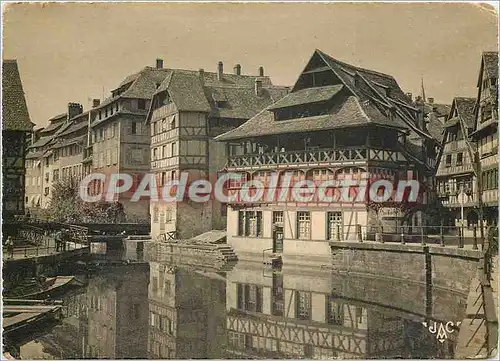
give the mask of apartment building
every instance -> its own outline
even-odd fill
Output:
[[[463,206],[464,208],[464,227],[474,226],[478,224],[478,216],[477,211],[478,201],[478,197],[474,172],[474,158],[475,148],[469,140],[469,135],[474,131],[475,127],[474,109],[476,102],[475,98],[457,97],[453,99],[451,110],[445,122],[444,144],[438,168],[436,174],[437,193],[443,205],[451,211],[452,216],[451,225],[462,226],[461,211],[461,197],[465,197]]]
[[[32,133],[34,125],[30,119],[17,62],[16,60],[3,60],[2,65],[2,176],[3,191],[2,202],[2,216],[4,223],[18,215],[23,215],[25,211],[25,169],[26,151],[25,142],[27,133]]]
[[[422,207],[412,207],[405,197],[401,203],[391,197],[377,208],[363,194],[360,201],[344,201],[340,196],[340,189],[334,187],[326,190],[325,195],[332,198],[333,202],[323,203],[318,192],[305,202],[298,202],[289,191],[289,198],[282,201],[274,198],[261,197],[257,202],[241,198],[241,185],[249,180],[259,180],[269,191],[277,187],[271,184],[271,173],[278,173],[281,180],[287,175],[293,184],[299,181],[312,181],[316,186],[324,181],[351,180],[358,183],[349,189],[350,198],[355,200],[362,189],[359,185],[361,179],[368,179],[368,185],[381,178],[396,183],[400,180],[416,180],[423,184],[433,175],[439,144],[427,131],[422,111],[412,105],[410,99],[402,91],[392,76],[357,67],[337,60],[316,49],[289,94],[237,128],[215,138],[227,143],[230,153],[224,171],[241,174],[241,180],[229,182],[228,191],[234,197],[227,209],[227,239],[241,258],[262,257],[262,251],[270,249],[286,258],[330,259],[329,241],[371,239],[379,233],[420,232],[423,224]],[[421,187],[415,205],[425,204],[426,187]],[[401,208],[406,203],[409,208],[403,212]]]
[[[484,52],[482,56],[477,86],[478,93],[474,110],[475,120],[475,131],[470,135],[477,145],[477,154],[479,158],[479,166],[477,170],[480,174],[479,181],[481,182],[480,187],[483,209],[483,219],[489,224],[498,224],[498,204],[499,200],[498,189],[498,52]]]
[[[218,62],[216,72],[169,69],[165,78],[153,95],[152,102],[147,119],[151,135],[151,171],[155,173],[158,186],[162,187],[168,182],[176,179],[183,173],[189,175],[189,183],[201,179],[206,179],[215,184],[219,170],[223,167],[227,154],[225,145],[212,140],[215,136],[237,127],[288,93],[288,88],[273,85],[269,76],[264,75],[264,68],[260,67],[257,75],[243,75],[241,65],[236,64],[232,73],[224,72],[224,63]],[[180,202],[159,202],[151,203],[151,234],[154,239],[165,236],[183,239],[189,238],[213,229],[224,229],[226,222],[225,214],[226,206],[215,199],[211,199],[201,204],[187,200]]]
[[[75,142],[68,146],[73,149],[65,149],[65,144],[69,142],[72,135],[73,135],[74,123],[78,121],[83,111],[82,105],[77,103],[68,103],[68,112],[55,116],[49,120],[49,125],[39,132],[39,138],[28,149],[26,169],[28,178],[26,184],[27,199],[26,200],[27,207],[34,209],[41,208],[47,208],[50,202],[53,184],[62,177],[60,167],[59,153],[64,157],[75,152],[77,152]],[[80,160],[72,158],[69,162],[64,163],[65,168],[70,167],[68,163],[72,163],[71,168],[76,170],[79,166]],[[68,180],[73,173],[64,173]]]
[[[145,173],[149,172],[150,132],[144,123],[150,104],[151,98],[168,73],[163,67],[162,61],[158,61],[156,68],[146,67],[139,72],[126,77],[112,92],[111,96],[94,109],[96,113],[91,126],[92,138],[92,167],[94,172],[104,173],[108,176],[106,183],[94,182],[91,189],[95,194],[99,194],[108,189],[110,175],[116,173],[126,173],[132,176],[134,185],[130,191],[115,196],[114,201],[122,203],[128,221],[149,221],[149,199],[142,199],[137,202],[131,202],[130,199]]]

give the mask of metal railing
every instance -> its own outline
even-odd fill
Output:
[[[327,239],[332,242],[353,241],[363,242],[366,241],[374,241],[382,243],[397,243],[404,244],[408,243],[433,244],[443,246],[454,246],[460,248],[471,245],[473,250],[478,250],[483,243],[480,236],[480,227],[476,225],[467,227],[457,226],[446,226],[442,225],[434,226],[421,226],[399,225],[390,227],[388,226],[367,226],[356,224],[348,225],[334,224],[327,226]]]
[[[487,353],[487,357],[491,357],[498,346],[498,319],[491,282],[491,276],[493,264],[492,259],[498,252],[498,233],[492,233],[491,226],[485,241],[482,261],[479,266],[479,282],[475,292],[481,289],[473,305],[475,307],[479,301],[480,303],[477,307],[477,311],[471,320],[468,326],[472,326],[475,320],[481,320],[466,344],[466,347],[469,346],[483,325],[486,329],[484,342],[478,350],[475,356],[478,356],[484,348]],[[483,316],[480,315],[480,311],[483,311]]]

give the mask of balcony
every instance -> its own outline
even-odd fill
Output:
[[[278,152],[274,153],[252,154],[236,156],[230,156],[226,164],[226,169],[230,170],[243,169],[262,169],[291,168],[301,166],[326,166],[338,164],[341,165],[352,165],[365,164],[369,161],[396,162],[406,162],[405,157],[399,152],[391,150],[362,148],[324,149],[315,149],[299,151]]]
[[[439,176],[444,176],[458,174],[467,173],[471,173],[474,171],[473,166],[471,163],[464,164],[464,163],[454,165],[450,164],[445,164],[439,168],[436,175]]]

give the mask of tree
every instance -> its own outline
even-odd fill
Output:
[[[122,204],[118,202],[107,202],[103,201],[93,202],[89,202],[83,201],[79,195],[79,183],[72,179],[56,182],[53,186],[52,198],[46,213],[49,220],[67,223],[116,223],[121,221],[124,217],[124,212]]]

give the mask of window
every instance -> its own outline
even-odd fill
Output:
[[[273,224],[282,224],[283,222],[284,217],[283,215],[283,211],[273,211]]]
[[[132,122],[131,125],[131,134],[137,134],[137,122]]]
[[[462,165],[463,161],[463,153],[457,153],[457,165]]]
[[[158,148],[154,148],[153,151],[153,160],[157,160],[158,156],[157,151],[158,153]]]
[[[356,307],[355,312],[356,321],[358,325],[362,323],[363,323],[363,308],[361,307]]]
[[[342,213],[340,212],[328,212],[327,215],[327,239],[332,240],[339,240],[339,241],[343,239],[342,234],[343,227],[342,222]]]
[[[339,300],[332,296],[328,296],[327,307],[327,323],[333,325],[340,325],[340,326],[344,324],[344,316],[343,303],[338,302],[338,301]]]
[[[238,218],[238,235],[241,236],[258,237],[262,236],[262,211],[239,211]]]
[[[453,155],[449,154],[447,155],[446,156],[445,161],[445,165],[446,167],[450,167],[451,165],[452,156]]]
[[[310,213],[308,212],[297,212],[297,239],[309,239],[311,235],[310,231],[311,231]]]
[[[171,143],[171,155],[172,157],[177,155],[177,151],[176,142],[172,142],[174,143]]]
[[[296,294],[296,318],[302,320],[310,320],[311,314],[311,293],[307,292],[303,292],[297,291]]]
[[[138,99],[138,109],[143,110],[147,109],[146,108],[146,100],[144,99]]]
[[[176,126],[176,117],[175,115],[171,118],[170,125],[170,129],[174,129]]]
[[[154,207],[153,212],[153,223],[157,223],[159,222],[159,218],[158,216],[159,212],[158,207]]]
[[[166,158],[167,154],[166,155],[167,151],[166,149],[167,149],[165,145],[163,145],[162,148],[161,156],[162,160],[164,158]]]
[[[238,309],[243,310],[255,312],[262,312],[263,296],[262,286],[253,285],[247,284],[237,284],[237,305]]]

